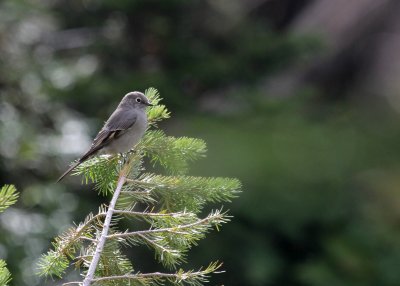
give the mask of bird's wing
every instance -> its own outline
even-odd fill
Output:
[[[88,159],[98,151],[111,142],[115,138],[117,138],[126,132],[130,128],[135,124],[138,115],[130,110],[126,110],[117,108],[107,121],[104,126],[99,132],[95,138],[89,150],[76,162],[65,172],[61,175],[57,182],[61,181],[64,177],[70,173],[73,169]]]
[[[121,109],[117,109],[110,117],[107,121],[104,126],[99,132],[95,138],[90,148],[79,160],[79,161],[83,162],[95,153],[110,143],[113,139],[117,138],[127,131],[131,127],[135,124],[137,117],[136,113]]]
[[[137,113],[134,111],[121,108],[118,108],[110,117],[105,124],[103,128],[104,129],[105,128],[111,130],[125,130],[130,128],[136,121],[137,117]]]

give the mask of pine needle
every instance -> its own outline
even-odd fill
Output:
[[[0,261],[0,285],[2,285],[6,286],[11,280],[11,274],[7,268],[6,269],[6,265],[5,261],[1,260]]]
[[[17,200],[19,195],[18,194],[16,191],[16,190],[15,186],[11,185],[4,185],[0,190],[0,212],[2,212],[10,206],[14,204]]]

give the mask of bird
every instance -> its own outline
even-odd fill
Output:
[[[153,106],[142,92],[136,91],[128,93],[124,96],[114,112],[113,112],[97,135],[94,139],[88,151],[83,155],[58,178],[57,182],[59,182],[79,165],[96,155],[104,154],[108,154],[112,155],[127,152],[140,141],[146,131],[148,124],[146,109],[149,106]]]

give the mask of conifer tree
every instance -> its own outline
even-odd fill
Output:
[[[240,183],[237,179],[196,177],[187,175],[189,163],[205,156],[206,146],[203,140],[184,137],[177,138],[167,135],[156,127],[159,121],[169,118],[170,114],[164,105],[160,104],[161,99],[156,89],[150,88],[144,93],[155,106],[148,108],[149,129],[140,143],[129,154],[117,156],[101,156],[95,157],[81,165],[75,174],[82,176],[85,183],[94,183],[94,187],[101,195],[113,194],[109,205],[100,205],[98,213],[90,213],[84,221],[55,238],[52,249],[39,260],[40,275],[63,277],[68,266],[72,263],[82,271],[82,281],[69,282],[62,285],[125,285],[142,286],[165,285],[188,285],[199,286],[208,281],[208,275],[221,268],[221,262],[211,262],[207,267],[201,267],[197,270],[185,270],[179,267],[186,262],[187,252],[213,228],[217,229],[231,218],[221,209],[214,210],[204,217],[200,217],[204,206],[208,203],[228,202],[240,192]],[[135,247],[144,245],[154,251],[155,257],[167,270],[163,272],[141,273],[139,263],[133,264],[122,251],[123,246]],[[120,223],[123,219],[142,222],[140,229],[120,229]],[[161,175],[154,172],[159,169],[163,170]],[[145,165],[151,167],[146,170]]]
[[[4,211],[10,206],[14,204],[17,200],[18,196],[18,192],[17,194],[16,189],[13,185],[4,185],[0,190],[0,213]],[[5,261],[0,259],[0,285],[7,285],[11,280],[11,275],[9,271],[6,267],[6,263]]]

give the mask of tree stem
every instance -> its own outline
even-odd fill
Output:
[[[116,189],[113,195],[112,199],[108,208],[101,235],[98,241],[98,243],[87,273],[85,278],[83,282],[83,286],[90,286],[93,280],[94,274],[96,269],[107,238],[111,222],[111,219],[114,212],[116,203],[121,191],[122,187],[126,180],[126,172],[122,170],[118,181]]]

